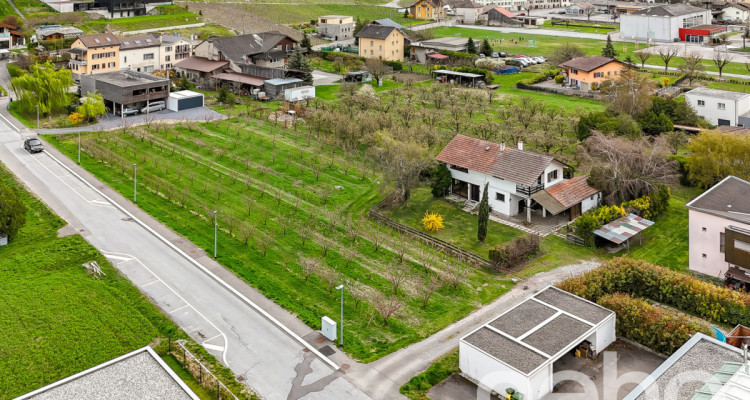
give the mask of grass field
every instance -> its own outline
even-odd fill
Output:
[[[10,246],[0,247],[0,279],[3,283],[3,289],[0,293],[0,372],[0,399],[9,399],[149,344],[157,337],[175,333],[176,327],[162,314],[125,278],[100,254],[79,235],[57,238],[57,230],[65,224],[39,200],[27,192],[0,163],[0,181],[17,189],[22,200],[28,207],[27,222]],[[88,274],[80,264],[94,260],[98,262],[107,276],[97,279]]]
[[[619,25],[606,24],[588,23],[585,21],[571,21],[573,24],[581,26],[567,26],[563,24],[558,24],[552,25],[551,21],[546,21],[542,27],[543,29],[560,30],[586,33],[605,34],[619,30]]]
[[[308,23],[312,20],[317,20],[318,16],[329,15],[348,15],[365,20],[372,20],[385,18],[389,18],[405,26],[415,23],[413,19],[408,19],[403,17],[403,13],[399,13],[394,9],[370,5],[364,5],[320,4],[314,4],[302,6],[290,4],[255,4],[250,3],[240,6],[243,9],[282,24],[291,24]]]
[[[371,232],[390,233],[368,220],[360,220],[366,210],[380,199],[378,176],[355,154],[346,155],[308,136],[306,131],[281,131],[268,121],[234,119],[227,122],[185,125],[163,130],[156,127],[103,134],[84,134],[84,166],[124,195],[132,196],[131,163],[138,162],[139,206],[208,251],[212,251],[214,231],[207,211],[218,209],[219,221],[220,262],[309,325],[317,328],[322,315],[339,315],[339,295],[330,285],[345,282],[368,295],[357,307],[348,296],[345,308],[348,336],[345,350],[360,360],[370,361],[419,340],[461,318],[509,290],[513,283],[496,274],[480,270],[467,270],[467,280],[455,287],[445,286],[436,292],[425,308],[417,296],[423,281],[455,267],[439,265],[428,271],[411,261],[399,266],[397,251],[404,243],[407,251],[406,261],[417,256],[418,244],[398,238],[390,239],[385,248],[375,249]],[[409,275],[397,291],[404,307],[385,326],[373,306],[379,297],[388,297],[393,291],[388,275]],[[306,280],[297,255],[319,258],[322,266]],[[71,137],[49,137],[50,142],[70,156],[75,152],[75,140]]]
[[[8,0],[0,0],[0,16],[14,15],[18,15],[10,4]]]
[[[199,23],[203,21],[202,17],[196,14],[189,12],[182,12],[178,13],[172,13],[161,15],[149,15],[118,19],[99,19],[86,21],[79,27],[88,32],[104,32],[108,30],[122,32],[182,25]]]
[[[38,0],[14,0],[15,4],[25,16],[42,13],[50,13],[55,11],[42,1]],[[1,0],[6,1],[8,0]]]

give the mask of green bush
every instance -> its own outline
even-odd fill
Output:
[[[561,74],[561,69],[549,69],[538,74],[531,78],[520,80],[517,84],[525,85],[529,86],[534,84],[546,81],[550,78],[554,78]]]
[[[397,61],[385,61],[384,63],[389,66],[392,67],[394,72],[401,71],[403,70],[403,65],[401,62]]]
[[[618,336],[623,336],[664,354],[671,354],[685,343],[696,331],[711,335],[709,328],[686,315],[654,306],[642,299],[633,298],[627,294],[616,293],[605,295],[598,299],[598,304],[615,312],[616,316],[616,332]]]
[[[562,282],[557,287],[595,302],[606,295],[619,292],[629,294],[635,297],[644,297],[680,309],[716,323],[734,325],[741,324],[750,326],[750,295],[714,285],[700,280],[689,275],[643,261],[624,257],[620,257],[604,262],[600,268]]]
[[[415,376],[400,388],[400,393],[412,400],[420,400],[429,399],[426,394],[433,386],[441,382],[454,373],[459,373],[459,368],[458,364],[459,362],[458,351],[455,349],[433,363],[427,370],[420,374]]]
[[[20,67],[14,64],[10,63],[7,66],[9,74],[12,78],[18,77],[26,73],[27,71]]]
[[[504,243],[489,251],[489,258],[498,269],[509,269],[519,265],[533,256],[539,253],[541,240],[538,235],[530,234],[520,237],[515,237],[512,241]]]
[[[441,163],[437,164],[432,173],[432,188],[431,193],[436,197],[442,197],[450,186],[452,181],[452,178],[450,172],[445,164]]]
[[[554,78],[555,82],[558,84],[562,84],[564,81],[564,76],[562,75],[556,75]]]
[[[21,227],[25,224],[27,208],[20,200],[16,191],[0,182],[0,234],[8,235],[8,240],[12,241],[16,236]]]
[[[590,211],[579,216],[572,224],[576,229],[575,231],[576,235],[583,239],[587,246],[594,246],[594,237],[593,232],[601,226],[597,218]]]

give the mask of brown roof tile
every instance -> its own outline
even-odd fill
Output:
[[[120,43],[117,37],[107,31],[106,33],[93,34],[89,35],[81,35],[77,38],[88,48],[93,48],[111,46],[120,46]]]
[[[230,62],[226,61],[216,61],[210,60],[204,57],[191,56],[175,64],[174,67],[198,71],[203,72],[211,72],[221,68],[225,66]]]
[[[559,65],[561,67],[571,68],[583,71],[590,72],[594,70],[612,62],[620,63],[620,62],[612,58],[601,56],[593,56],[591,57],[580,57],[574,58]]]
[[[588,185],[587,182],[588,175],[583,176],[579,176],[555,185],[545,190],[566,209],[571,207],[585,199],[599,192],[600,191]]]

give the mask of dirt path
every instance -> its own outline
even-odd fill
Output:
[[[25,21],[26,21],[26,17],[23,15],[19,9],[15,4],[13,0],[8,0],[9,4],[13,7],[16,12],[20,17],[22,19]]]

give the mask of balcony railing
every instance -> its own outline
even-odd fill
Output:
[[[0,32],[0,37],[8,37],[12,35],[8,32],[2,32],[1,34]]]
[[[133,103],[138,102],[144,102],[148,100],[152,100],[159,99],[167,97],[169,92],[166,90],[163,91],[153,92],[145,94],[135,95],[130,96],[129,101]]]
[[[516,185],[516,190],[517,194],[521,195],[530,196],[544,189],[543,185],[539,184],[537,185],[528,186],[524,185]]]
[[[80,60],[70,59],[70,63],[73,65],[76,65],[83,66],[87,65],[87,61],[83,60]]]

